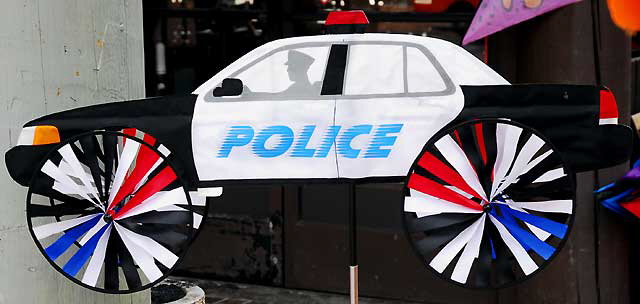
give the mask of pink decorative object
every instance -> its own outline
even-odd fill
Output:
[[[463,45],[467,44],[521,22],[527,20],[572,3],[578,2],[581,0],[483,0],[463,40]]]

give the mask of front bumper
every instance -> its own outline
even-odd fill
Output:
[[[32,175],[44,159],[47,154],[57,145],[55,144],[50,144],[46,145],[22,145],[11,148],[5,155],[5,161],[10,177],[21,185],[27,187],[31,180]]]

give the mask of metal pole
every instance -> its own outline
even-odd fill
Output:
[[[354,182],[349,185],[348,214],[348,238],[350,253],[350,304],[358,304],[358,273],[357,250],[357,234],[356,225],[357,221],[356,202],[355,195],[356,197],[356,186]]]

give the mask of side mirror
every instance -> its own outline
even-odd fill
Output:
[[[231,78],[227,78],[222,81],[221,87],[216,87],[212,92],[214,97],[233,96],[240,96],[243,91],[243,82],[239,79]]]

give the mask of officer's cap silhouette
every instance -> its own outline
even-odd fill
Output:
[[[288,59],[286,63],[285,61],[285,65],[294,65],[302,67],[307,67],[311,65],[315,60],[310,56],[306,54],[299,51],[294,50],[290,50],[288,53]]]

